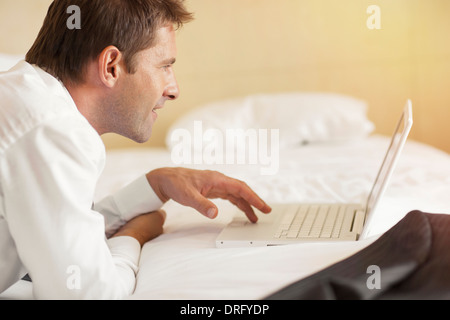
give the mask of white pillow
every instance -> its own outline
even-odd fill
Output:
[[[171,126],[166,137],[166,145],[170,150],[179,143],[176,132],[180,133],[180,129],[187,133],[191,134],[192,139],[198,139],[200,130],[204,133],[210,129],[221,132],[224,137],[227,130],[241,129],[246,130],[267,129],[267,137],[272,129],[279,129],[279,148],[290,148],[309,143],[321,142],[338,141],[363,138],[370,134],[374,128],[374,124],[367,119],[367,102],[348,96],[328,93],[305,93],[295,92],[293,93],[251,95],[247,97],[211,103],[194,110],[182,117]],[[202,150],[195,150],[195,143],[193,152]]]
[[[0,72],[1,72],[7,71],[16,65],[19,61],[24,60],[24,56],[22,55],[16,55],[4,54],[0,53]]]

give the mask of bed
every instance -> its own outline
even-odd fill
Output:
[[[172,126],[167,135],[167,149],[151,150],[118,150],[108,152],[107,166],[99,184],[99,190],[105,191],[119,187],[139,174],[158,167],[182,165],[199,169],[214,169],[247,182],[260,196],[270,203],[299,201],[310,202],[365,202],[391,137],[372,134],[374,127],[366,117],[367,106],[362,101],[333,94],[291,93],[278,95],[263,94],[206,105],[185,116]],[[403,218],[409,211],[417,209],[437,213],[450,212],[450,158],[447,153],[409,139],[404,149],[389,186],[376,212],[376,224],[370,237],[363,241],[339,243],[306,243],[287,246],[219,249],[215,247],[215,239],[225,225],[239,212],[230,204],[222,200],[216,200],[221,214],[214,220],[206,219],[192,209],[170,202],[165,206],[168,216],[164,234],[144,247],[136,289],[132,299],[181,299],[198,300],[217,299],[234,300],[261,299],[290,283],[314,273],[363,249]],[[283,127],[276,121],[283,121],[284,132],[280,130],[279,157],[279,168],[276,174],[262,174],[261,164],[212,164],[205,161],[198,163],[172,163],[177,160],[172,153],[177,144],[171,139],[180,127],[195,135],[192,124],[195,119],[202,121],[204,134],[210,127],[221,131],[231,128],[270,128]],[[290,121],[278,114],[279,119],[269,118],[278,102],[288,109],[297,105],[296,113],[302,121],[299,129],[297,121]],[[291,139],[294,133],[286,130],[296,130],[296,139]],[[191,159],[199,150],[192,150]],[[276,107],[278,113],[282,113],[281,107]]]
[[[107,151],[107,164],[97,186],[96,199],[100,199],[142,174],[159,167],[182,166],[198,169],[212,169],[244,181],[269,203],[279,203],[296,201],[313,202],[365,202],[391,137],[373,134],[374,126],[366,116],[368,105],[362,100],[337,94],[296,92],[283,94],[263,94],[212,103],[196,109],[180,118],[167,133],[166,148],[145,148]],[[207,219],[192,209],[170,201],[163,207],[168,213],[164,234],[144,246],[141,257],[136,289],[130,299],[175,300],[260,300],[287,285],[312,274],[348,257],[370,245],[412,210],[440,213],[450,212],[450,156],[446,153],[410,139],[406,144],[390,183],[376,211],[376,223],[369,238],[354,242],[303,243],[283,246],[234,248],[215,248],[215,238],[239,211],[229,203],[222,200],[214,200],[219,208],[219,216],[213,220]],[[278,139],[270,140],[270,150],[274,152],[271,165],[257,157],[255,162],[249,161],[252,151],[251,143],[227,144],[224,140],[228,129],[243,129],[265,134],[277,131]],[[0,296],[5,299],[32,298],[30,283],[22,281]],[[220,161],[220,150],[226,155],[233,151],[248,155],[247,161]],[[206,147],[213,151],[208,159],[204,153]],[[179,137],[191,137],[190,142]],[[180,157],[180,150],[188,153]],[[195,139],[203,140],[196,144]]]

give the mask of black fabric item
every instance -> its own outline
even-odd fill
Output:
[[[338,300],[342,299],[361,300],[384,299],[450,299],[450,215],[425,213],[420,211],[412,211],[371,245],[350,257],[308,277],[292,284],[267,297],[266,300],[294,300],[298,299],[311,300]],[[372,281],[374,273],[368,267],[375,266],[379,272],[379,286],[374,288]]]
[[[30,278],[29,274],[27,274],[20,280],[29,281],[27,282],[32,282],[31,278]]]

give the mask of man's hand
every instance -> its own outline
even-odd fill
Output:
[[[206,198],[219,198],[228,200],[244,212],[251,222],[256,222],[258,219],[252,207],[252,206],[264,213],[269,213],[271,209],[258,195],[243,182],[226,176],[218,172],[206,170],[204,171],[182,168],[163,168],[152,171],[146,175],[151,186],[162,202],[166,202],[171,199],[183,205],[192,207],[207,217],[214,218],[218,215],[218,208],[210,201]]]
[[[118,230],[112,237],[125,236],[130,236],[138,240],[141,246],[141,247],[147,242],[157,237],[163,233],[163,225],[165,221],[166,215],[165,210],[159,210],[157,211],[141,215],[134,218],[129,221]]]

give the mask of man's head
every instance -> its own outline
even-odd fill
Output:
[[[35,42],[25,57],[28,63],[37,65],[61,80],[65,84],[80,110],[99,133],[114,132],[139,142],[144,142],[150,137],[151,129],[156,115],[152,109],[162,107],[165,100],[178,98],[178,87],[171,66],[176,59],[175,30],[192,19],[191,13],[187,12],[181,0],[55,0],[50,6],[42,28]],[[80,9],[81,29],[73,29],[66,27],[69,17],[68,8],[74,5]]]

